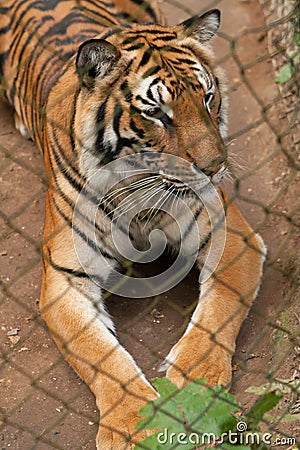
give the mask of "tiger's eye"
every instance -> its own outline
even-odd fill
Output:
[[[150,108],[145,111],[145,113],[148,115],[146,116],[153,117],[161,118],[159,117],[163,115],[163,112],[159,109],[161,108],[156,107]]]

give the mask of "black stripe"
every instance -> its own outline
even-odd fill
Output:
[[[106,22],[110,22],[109,23],[114,26],[118,24],[118,22],[114,19],[114,15],[107,11],[103,8],[100,7],[100,5],[97,5],[97,10],[95,10],[88,8],[85,6],[77,6],[76,9],[77,9],[84,12],[85,14],[86,12],[88,13],[86,17],[89,18],[91,17],[91,14],[93,14],[100,18],[98,19],[102,19]],[[101,10],[105,13],[103,14],[102,14],[98,11]],[[105,14],[106,12],[107,14],[107,15]]]
[[[199,217],[203,209],[203,206],[199,207],[194,215],[193,219],[190,222],[187,226],[183,234],[182,239],[183,240],[185,240],[188,236],[190,232],[191,232],[193,227],[195,223]]]
[[[120,137],[117,143],[116,152],[115,150],[114,157],[118,156],[123,148],[133,148],[133,146],[139,144],[139,141],[135,138],[128,138]]]
[[[113,128],[117,136],[117,143],[115,151],[110,156],[110,160],[111,160],[120,154],[120,153],[124,147],[132,148],[133,146],[139,142],[136,138],[125,138],[121,136],[120,131],[120,122],[123,112],[123,110],[121,106],[117,104],[114,109]],[[107,152],[105,152],[106,157],[108,156]]]
[[[140,35],[134,35],[136,36],[127,37],[122,43],[122,45],[132,44],[135,41],[140,38]]]
[[[31,109],[31,124],[28,123],[32,136],[36,142],[37,138],[36,128],[37,122],[37,115],[36,111],[37,109],[38,99],[36,93],[36,86],[29,88],[29,84],[32,80],[31,76],[34,72],[30,70],[31,65],[35,66],[37,59],[37,55],[32,52],[26,61],[26,70],[23,78],[21,84],[21,89],[23,90],[25,97],[23,100],[23,107],[21,110],[21,118],[25,124],[25,115],[27,118],[27,123],[30,115],[26,112],[28,105],[26,96],[29,91],[30,93],[30,97],[35,100],[29,102]],[[18,61],[21,61],[23,54],[31,41],[33,37],[37,35],[40,28],[48,21],[52,21],[52,16],[44,16],[42,21],[38,25],[29,35],[27,39],[20,49],[18,49],[19,43],[17,44],[13,53],[13,60],[15,57],[15,52],[18,51]],[[19,80],[19,70],[16,77],[14,81],[15,86]],[[41,70],[40,74],[42,73],[45,77],[45,72]],[[40,53],[44,51],[44,49],[41,49]]]
[[[170,118],[167,114],[161,113],[160,114],[158,117],[158,119],[162,122],[165,127],[171,131],[170,129],[174,128],[174,123],[171,117]]]
[[[11,9],[11,7],[6,7],[0,6],[0,14],[6,15]]]
[[[101,105],[98,110],[96,117],[97,129],[97,135],[95,143],[95,150],[101,154],[104,150],[104,138],[105,118],[106,108],[108,100],[106,99]]]
[[[217,113],[219,116],[222,106],[222,99],[220,96],[220,102],[218,106]],[[221,118],[220,118],[218,119],[223,119]]]
[[[77,270],[66,268],[68,267],[61,266],[55,263],[54,262],[51,257],[50,254],[50,250],[48,253],[48,259],[50,264],[56,271],[60,271],[65,272],[72,275],[72,276],[82,278],[89,278],[88,274],[84,272]]]
[[[100,253],[104,258],[111,260],[116,260],[111,254],[101,248],[98,243],[92,240],[71,221],[66,215],[58,205],[56,202],[54,197],[53,196],[52,201],[56,210],[68,225],[70,227],[72,227],[73,232],[75,231],[84,241],[91,248],[95,251]]]
[[[57,177],[51,159],[50,161],[50,169],[54,179],[56,190],[61,197],[64,201],[71,209],[73,212],[75,206],[72,200],[67,196],[65,192],[62,191],[57,180]],[[85,185],[80,192],[81,195],[86,195],[87,201],[92,202],[93,205],[97,205],[97,207],[107,215],[106,209],[103,202],[99,203],[99,199],[92,194],[88,191],[87,191]],[[96,230],[104,235],[105,235],[105,231],[101,228],[97,222],[92,222],[87,218],[85,214],[83,215],[78,209],[77,212],[78,214],[91,225],[95,226]],[[70,223],[69,219],[67,223]]]
[[[3,71],[4,65],[8,57],[9,53],[9,51],[5,51],[7,52],[0,53],[0,77],[4,76],[4,72]]]
[[[151,89],[151,88],[159,83],[160,80],[158,79],[156,79],[152,81],[147,91],[147,95],[150,100],[151,100],[156,103],[155,97],[154,99]]]
[[[115,132],[118,138],[120,137],[120,122],[123,112],[123,111],[122,107],[118,104],[116,104],[114,109],[113,118],[113,129]]]
[[[77,181],[73,176],[72,174],[68,172],[68,167],[65,163],[66,159],[64,155],[60,151],[60,156],[57,152],[57,147],[52,144],[50,141],[51,156],[53,156],[56,164],[60,172],[64,177],[72,186],[72,187],[78,191],[78,194],[82,189],[84,184],[84,180]],[[54,173],[55,175],[56,173],[53,167]],[[64,163],[61,159],[61,156],[64,161]]]
[[[190,66],[193,66],[195,63],[195,61],[191,60],[191,59],[179,57],[178,61],[175,62],[181,64],[183,64],[181,63],[186,64]],[[199,71],[201,72],[200,69]]]
[[[54,262],[50,254],[50,249],[48,249],[48,260],[51,266],[52,267],[57,271],[64,272],[73,276],[73,277],[86,278],[90,278],[92,281],[93,279],[97,282],[102,286],[103,282],[104,281],[102,277],[98,275],[96,277],[95,275],[89,276],[87,273],[77,270],[70,269],[66,267],[59,265],[55,263]],[[110,329],[109,331],[113,333]]]
[[[154,75],[160,71],[161,69],[161,67],[159,66],[154,66],[149,69],[143,74],[142,78],[144,78],[144,79],[150,76]]]
[[[154,21],[157,21],[158,17],[156,15],[154,11],[148,3],[144,0],[131,0],[132,2],[133,3],[141,6],[142,9],[145,10]]]
[[[126,101],[130,103],[132,100],[133,96],[128,84],[128,81],[126,80],[121,84],[120,88],[124,96]]]
[[[142,110],[138,108],[131,104],[130,107],[130,114],[132,115],[136,114],[140,115],[142,114]]]
[[[120,34],[122,31],[122,29],[121,28],[117,28],[110,30],[106,33],[103,35],[102,39],[104,39],[104,40],[116,34]]]
[[[177,32],[171,33],[167,30],[163,29],[152,29],[154,30],[148,29],[150,30],[146,30],[147,35],[148,34],[161,35],[161,37],[164,37],[165,35],[170,36],[172,36],[173,39],[176,39],[177,37]]]
[[[53,139],[55,144],[55,151],[57,150],[61,159],[63,160],[64,164],[62,167],[64,172],[67,168],[68,170],[70,169],[74,177],[78,177],[80,181],[80,183],[84,183],[87,181],[86,180],[85,176],[81,174],[77,168],[73,165],[71,159],[67,158],[61,145],[60,144],[57,134],[57,130],[55,126],[55,125],[52,124],[51,128],[52,136]],[[73,157],[75,160],[75,150],[73,146],[72,148],[73,152]],[[72,143],[72,141],[74,146],[74,141],[71,140],[71,135],[70,138],[70,143],[72,147]],[[80,190],[82,188],[78,181],[78,186],[80,186]]]
[[[11,24],[8,24],[7,26],[0,28],[0,35],[5,34],[10,30]]]
[[[153,35],[172,36],[173,40],[177,38],[177,34],[175,33],[176,32],[172,33],[168,30],[162,28],[159,24],[157,28],[156,28],[152,26],[154,29],[146,29],[145,32],[146,34]],[[128,31],[128,34],[136,35],[138,38],[141,34],[141,32],[139,28],[137,31],[135,29],[131,29],[133,30]]]
[[[176,34],[174,35],[168,35],[170,34],[164,36],[160,36],[153,38],[153,42],[158,41],[171,41],[177,38]]]
[[[42,11],[54,10],[56,7],[60,2],[60,0],[50,0],[44,1],[43,0],[39,1],[31,2],[30,8],[32,9],[36,9]]]
[[[210,241],[211,239],[211,231],[205,238],[201,240],[201,245],[199,247],[199,252],[205,248]]]
[[[86,0],[86,2],[91,4],[97,8],[106,9],[111,9],[115,8],[115,4],[113,3],[109,3],[102,0],[101,1],[101,5],[99,5],[99,1],[97,0],[96,1],[92,0]],[[103,6],[103,7],[101,6],[102,4]]]
[[[161,48],[164,49],[162,48],[166,49],[169,52],[173,53],[177,53],[180,55],[191,55],[195,56],[191,51],[191,49],[187,47],[184,46],[178,47],[165,46]]]
[[[131,117],[130,124],[130,128],[137,134],[139,138],[143,138],[145,136],[145,132],[144,130],[137,127],[133,119]]]
[[[150,102],[146,99],[145,99],[139,95],[137,95],[136,98],[136,100],[138,100],[143,104],[148,106],[156,106],[156,102],[155,101],[155,105],[152,105],[154,104]],[[141,112],[143,111],[138,110]]]
[[[131,51],[139,49],[144,47],[146,45],[143,43],[138,43],[130,47],[128,47],[126,48],[125,46],[124,50],[129,51]]]
[[[152,52],[152,50],[150,48],[146,51],[145,51],[139,65],[139,67],[142,67],[148,63],[150,59]]]

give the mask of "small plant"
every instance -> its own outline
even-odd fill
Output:
[[[288,55],[291,61],[290,63],[284,65],[281,69],[279,74],[275,79],[276,83],[281,84],[285,83],[286,82],[292,78],[297,71],[297,66],[300,62],[300,35],[299,37],[298,48],[294,50],[288,52]]]
[[[282,84],[286,82],[292,78],[296,74],[299,69],[298,66],[300,62],[300,9],[299,2],[296,2],[295,7],[295,28],[294,35],[295,49],[287,52],[287,55],[290,61],[290,62],[284,65],[281,69],[280,73],[275,79],[276,83]]]
[[[212,387],[205,386],[206,380],[200,379],[193,381],[186,387],[180,390],[166,378],[155,379],[153,384],[161,396],[154,401],[150,402],[141,409],[140,414],[143,418],[137,425],[137,430],[155,430],[153,434],[136,445],[135,449],[162,450],[169,450],[179,448],[190,450],[197,448],[220,448],[230,450],[248,450],[256,448],[263,449],[267,448],[258,433],[254,432],[258,430],[258,424],[266,412],[273,408],[283,396],[272,392],[261,395],[255,404],[247,414],[247,423],[241,412],[242,408],[237,401],[235,397],[220,386]],[[257,441],[253,443],[253,434],[258,436]],[[249,437],[251,433],[252,439],[249,446]]]

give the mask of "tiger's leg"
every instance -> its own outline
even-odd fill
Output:
[[[206,378],[210,385],[222,384],[229,386],[231,379],[231,361],[235,348],[235,342],[242,323],[256,295],[260,282],[265,254],[265,248],[262,240],[259,235],[255,234],[233,203],[228,203],[226,216],[227,228],[225,249],[215,273],[201,286],[200,298],[189,325],[184,335],[172,349],[166,359],[167,377],[180,387],[189,381],[198,378]]]
[[[133,449],[134,443],[144,437],[143,433],[137,433],[134,428],[138,420],[137,414],[142,406],[148,401],[157,397],[157,393],[147,381],[129,354],[120,344],[115,336],[112,322],[105,310],[101,300],[101,289],[85,275],[79,265],[74,249],[71,232],[71,228],[65,225],[58,231],[54,230],[49,205],[46,216],[45,233],[44,258],[43,279],[40,306],[42,316],[59,348],[64,356],[90,388],[96,397],[96,402],[100,412],[100,424],[97,439],[97,448],[103,450]]]

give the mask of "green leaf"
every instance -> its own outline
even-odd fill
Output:
[[[295,70],[292,64],[286,64],[286,65],[282,67],[280,72],[278,76],[275,78],[275,82],[278,83],[284,83],[290,79],[293,75]]]
[[[248,425],[250,425],[252,429],[256,428],[259,422],[263,417],[266,412],[269,411],[275,407],[283,396],[282,394],[277,394],[274,392],[269,392],[259,397],[253,406],[247,414],[248,419]]]
[[[170,450],[182,448],[186,450],[192,450],[196,448],[209,448],[231,450],[267,450],[266,445],[253,443],[250,446],[241,440],[244,434],[238,426],[238,421],[242,418],[236,412],[241,410],[241,406],[236,402],[236,398],[220,386],[212,387],[207,387],[205,379],[199,379],[192,382],[186,387],[180,390],[165,378],[153,380],[153,384],[161,397],[149,403],[141,409],[140,414],[144,417],[135,428],[140,429],[151,430],[156,429],[154,433],[135,446],[136,449],[153,450]],[[288,392],[295,392],[299,386],[295,380],[277,380],[277,382],[257,388],[261,394],[246,416],[246,430],[259,433],[258,424],[264,418],[266,413],[275,407],[284,395],[269,390],[284,391],[288,388]],[[235,445],[230,439],[230,431],[240,436],[239,440]]]
[[[270,422],[273,421],[283,423],[290,423],[295,422],[300,423],[300,413],[292,414],[285,414],[283,417],[282,413],[277,416],[278,415],[265,414],[264,419],[265,420]]]
[[[176,397],[179,391],[177,387],[165,378],[155,379],[153,384],[160,395],[158,399],[150,402],[140,409],[139,416],[147,416],[139,422],[136,427],[137,430],[146,429],[161,428],[162,426],[170,428],[173,428],[180,425],[183,420],[181,412],[177,410]]]
[[[293,380],[285,379],[287,380],[282,379],[271,383],[265,384],[258,386],[252,386],[247,389],[246,390],[247,393],[252,393],[257,395],[261,395],[270,392],[278,391],[284,394],[289,394],[294,392],[296,393],[300,392],[300,381],[298,380]]]
[[[157,429],[156,433],[148,437],[136,446],[137,449],[167,450],[183,446],[187,450],[192,450],[196,443],[210,443],[219,436],[228,431],[235,428],[237,420],[232,413],[240,410],[240,406],[236,401],[235,397],[219,386],[211,388],[204,385],[207,380],[201,379],[195,380],[182,390],[178,390],[176,386],[166,379],[156,379],[153,383],[160,395],[160,397],[154,401],[150,402],[142,408],[139,414],[145,417],[137,424],[137,429]],[[248,450],[248,447],[244,447],[239,450]],[[180,439],[186,441],[181,444]],[[192,440],[188,439],[193,436]],[[194,442],[197,438],[198,442]]]

